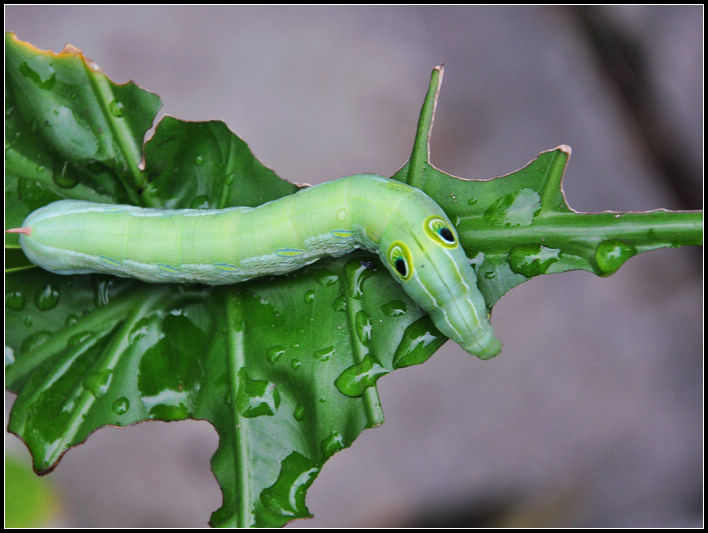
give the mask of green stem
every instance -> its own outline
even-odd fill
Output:
[[[703,238],[703,211],[680,211],[674,212],[658,210],[649,212],[620,214],[611,212],[595,213],[556,213],[538,217],[531,225],[508,228],[493,227],[482,218],[462,218],[458,228],[465,249],[482,251],[490,253],[507,251],[518,245],[536,243],[563,250],[570,248],[586,247],[591,250],[600,242],[611,239],[622,240],[632,245],[640,252],[665,247],[672,247],[688,245],[701,245]]]
[[[249,442],[250,425],[248,419],[240,416],[236,407],[238,392],[238,377],[241,369],[245,368],[246,364],[245,331],[242,300],[239,294],[230,292],[226,297],[225,307],[225,319],[227,326],[227,351],[226,358],[229,363],[229,371],[228,376],[232,400],[231,407],[234,449],[233,455],[236,459],[235,470],[232,475],[236,485],[235,515],[233,527],[253,527],[251,483],[250,485],[252,460]]]

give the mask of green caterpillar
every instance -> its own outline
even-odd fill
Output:
[[[375,175],[356,175],[300,190],[295,194],[253,208],[239,207],[217,210],[164,210],[70,200],[56,201],[31,213],[20,228],[8,231],[20,233],[20,245],[31,263],[58,274],[104,273],[151,282],[230,284],[269,274],[281,274],[301,268],[326,255],[339,257],[360,247],[377,253],[392,275],[419,306],[430,314],[437,328],[467,351],[482,358],[492,357],[500,351],[500,345],[489,323],[485,302],[476,285],[476,276],[460,244],[456,231],[443,211],[431,198],[416,188]]]

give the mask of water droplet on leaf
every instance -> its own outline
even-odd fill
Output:
[[[53,181],[60,187],[68,189],[75,187],[79,182],[78,178],[73,171],[71,164],[67,161],[56,160],[54,164],[53,173]]]
[[[328,347],[315,351],[313,355],[314,355],[315,359],[322,361],[329,361],[335,352],[335,346],[328,346]]]
[[[326,458],[330,457],[335,453],[345,448],[344,440],[341,434],[336,431],[332,431],[321,443],[321,448]]]
[[[280,394],[274,383],[264,380],[251,379],[246,372],[246,370],[242,368],[239,372],[238,388],[237,393],[237,408],[242,416],[250,418],[266,415],[274,415],[278,408],[280,403]]]
[[[266,354],[267,359],[271,364],[275,364],[281,357],[285,352],[285,348],[280,345],[275,345],[267,349]]]
[[[32,334],[25,338],[21,345],[20,352],[24,354],[32,351],[38,348],[50,339],[52,335],[49,331],[39,331]]]
[[[89,331],[80,332],[71,336],[67,342],[67,347],[77,347],[82,345],[86,343],[93,336],[93,332]]]
[[[104,369],[89,374],[83,381],[83,386],[97,399],[102,397],[108,390],[112,378],[112,374],[110,370]]]
[[[407,308],[405,302],[398,300],[393,300],[393,301],[386,303],[381,306],[382,311],[386,316],[393,317],[400,316],[406,313]]]
[[[205,195],[196,195],[190,203],[190,209],[208,209],[212,206],[210,206],[209,198]]]
[[[601,275],[609,275],[613,273],[629,258],[636,255],[637,251],[635,247],[629,243],[619,240],[613,239],[600,242],[597,248],[595,258],[600,271]]]
[[[447,339],[435,329],[429,316],[423,316],[408,326],[405,331],[393,358],[393,368],[401,368],[422,363],[428,359]]]
[[[370,344],[373,327],[371,317],[364,310],[359,310],[355,315],[355,330],[360,342],[366,347]]]
[[[59,303],[59,291],[55,286],[49,283],[35,293],[34,302],[38,310],[45,311],[53,308]]]
[[[304,419],[306,412],[306,408],[302,405],[297,405],[293,413],[293,417],[298,421],[302,421]]]
[[[487,209],[484,213],[484,219],[490,224],[501,227],[513,227],[530,225],[541,209],[540,195],[532,189],[525,188],[501,197],[494,201]]]
[[[345,311],[347,308],[347,301],[345,296],[344,295],[340,295],[332,302],[332,306],[333,310],[338,311]]]
[[[281,462],[281,468],[275,483],[261,492],[260,498],[264,506],[272,512],[278,515],[290,518],[300,518],[312,516],[304,503],[307,490],[318,474],[320,469],[315,463],[297,452],[293,452]]]
[[[23,309],[25,304],[25,299],[23,293],[20,291],[10,291],[6,293],[5,298],[5,303],[6,307],[10,309],[15,311],[19,311]]]
[[[348,368],[341,373],[339,377],[335,380],[335,384],[339,391],[348,396],[353,397],[357,397],[362,395],[366,389],[374,385],[380,377],[388,373],[388,370],[383,367],[370,355],[366,355],[361,362]]]
[[[19,69],[20,73],[27,79],[34,83],[37,87],[44,90],[48,90],[54,87],[56,80],[56,75],[55,70],[47,56],[37,56],[20,64]]]
[[[125,397],[120,397],[114,401],[111,407],[112,410],[115,414],[120,415],[124,414],[130,409],[130,404],[129,400]]]
[[[508,261],[512,271],[530,278],[534,276],[546,273],[551,265],[560,259],[560,249],[549,248],[539,244],[531,244],[529,245],[520,245],[513,248],[508,255]]]
[[[123,104],[120,101],[114,100],[109,103],[109,110],[113,116],[119,118],[125,116],[125,109]]]
[[[331,286],[337,283],[339,276],[336,274],[324,269],[316,269],[310,271],[310,275],[322,286]]]
[[[363,283],[374,274],[371,262],[355,259],[348,262],[345,266],[345,272],[349,282],[348,284],[350,291],[350,297],[354,299],[360,299],[363,295]]]

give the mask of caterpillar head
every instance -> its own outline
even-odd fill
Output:
[[[433,205],[422,212],[433,213],[423,218],[414,215],[422,211],[413,209],[397,213],[402,220],[389,226],[381,239],[379,253],[390,272],[402,285],[407,294],[429,313],[437,328],[471,354],[486,359],[495,356],[500,350],[500,344],[491,327],[485,302],[476,284],[476,276],[459,242],[457,232],[442,210],[430,200]]]

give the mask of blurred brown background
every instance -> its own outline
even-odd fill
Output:
[[[407,159],[431,68],[444,61],[446,69],[433,135],[432,159],[441,170],[467,177],[490,177],[516,170],[544,150],[568,143],[574,150],[565,180],[567,200],[577,210],[701,209],[703,202],[703,7],[274,7],[6,6],[5,28],[41,48],[61,49],[67,41],[80,48],[116,82],[133,81],[162,97],[163,112],[187,120],[221,119],[249,144],[258,158],[287,180],[315,183],[358,172],[394,173]],[[505,347],[499,358],[482,363],[449,342],[427,364],[394,372],[378,382],[387,424],[363,433],[353,446],[330,459],[308,493],[308,505],[315,518],[291,526],[701,526],[703,412],[702,249],[670,249],[637,256],[609,279],[578,272],[537,278],[509,292],[494,309],[493,324]],[[63,511],[56,525],[86,527],[204,526],[222,498],[208,465],[217,437],[207,422],[145,423],[125,430],[105,428],[68,453],[50,477],[59,488]],[[7,447],[27,455],[16,437],[6,435]]]

